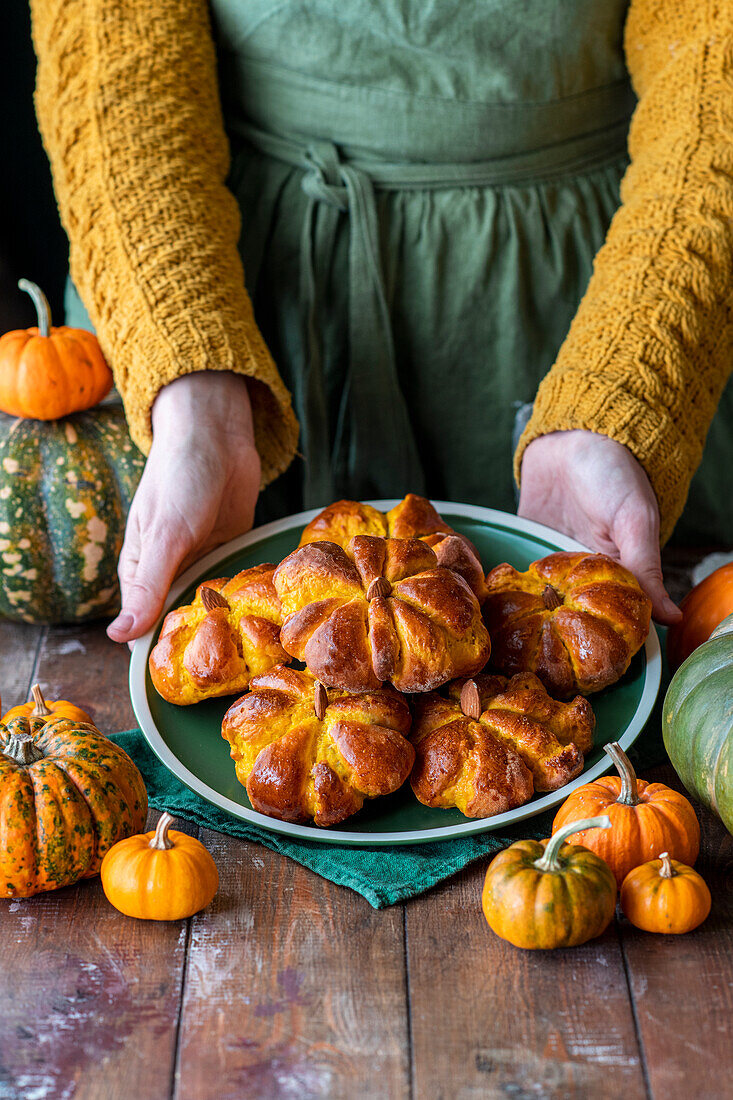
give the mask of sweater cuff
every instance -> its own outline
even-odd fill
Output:
[[[145,356],[145,369],[135,369],[137,364],[131,364],[131,369],[115,372],[117,384],[122,397],[131,438],[145,455],[149,452],[152,441],[151,408],[160,390],[166,385],[187,374],[213,370],[227,370],[247,377],[249,381],[249,395],[252,409],[255,444],[261,460],[261,489],[286,470],[297,452],[299,425],[292,408],[290,395],[283,383],[262,336],[252,318],[247,330],[245,347],[235,349],[231,335],[225,333],[223,324],[214,338],[197,327],[196,340],[184,341],[187,355],[170,355],[170,348],[161,349],[154,339],[148,346],[149,353],[153,344],[158,353]]]
[[[529,443],[540,436],[559,431],[584,430],[601,434],[626,447],[643,467],[655,492],[660,512],[660,539],[663,544],[669,538],[686,502],[691,474],[700,462],[702,447],[682,434],[666,409],[651,406],[638,395],[629,391],[621,380],[613,381],[601,376],[576,372],[557,374],[551,372],[540,386],[531,418],[520,438],[514,457],[515,479],[520,483],[522,457]]]

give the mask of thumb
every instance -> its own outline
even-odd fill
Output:
[[[681,619],[682,613],[669,596],[664,585],[658,536],[658,520],[654,522],[639,522],[631,524],[616,540],[621,564],[631,571],[652,601],[652,614],[655,620],[664,625],[671,625]]]
[[[124,548],[120,560],[121,611],[106,632],[116,642],[128,642],[139,637],[152,627],[162,610],[167,593],[188,547],[184,541],[170,534],[161,537],[150,532],[141,541],[138,560],[135,559],[133,547],[126,556]]]

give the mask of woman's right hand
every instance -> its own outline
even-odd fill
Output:
[[[125,643],[143,635],[157,620],[174,576],[212,549],[251,528],[260,484],[260,460],[255,447],[251,409],[246,378],[231,372],[206,371],[183,376],[164,388],[157,396],[152,412],[153,442],[140,483],[131,506],[119,566],[122,606],[119,614],[106,631],[114,641]]]

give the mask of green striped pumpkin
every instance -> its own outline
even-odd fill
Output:
[[[733,614],[718,626],[709,639],[688,657],[675,674],[666,695],[663,710],[663,729],[665,746],[675,770],[688,792],[719,816],[729,832],[733,833]]]
[[[117,568],[128,510],[143,469],[144,459],[130,439],[121,404],[115,401],[56,421],[23,420],[0,413],[0,615],[25,622],[68,623],[112,614],[120,607]]]

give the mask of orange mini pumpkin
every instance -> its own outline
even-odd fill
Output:
[[[0,337],[0,410],[17,417],[44,420],[55,420],[89,408],[99,403],[112,387],[113,378],[95,335],[88,331],[65,326],[51,327],[50,307],[44,294],[36,284],[24,279],[17,285],[31,295],[38,313],[38,326],[25,330],[14,330]]]
[[[2,723],[6,724],[13,719],[19,717],[40,718],[47,721],[53,718],[66,718],[77,723],[94,724],[93,719],[84,711],[72,703],[65,700],[49,701],[45,699],[39,684],[34,684],[31,690],[31,698],[25,703],[12,708],[3,716]]]
[[[692,652],[709,639],[715,629],[733,610],[733,561],[719,568],[705,578],[686,595],[680,606],[683,616],[682,620],[670,628],[667,635],[667,657],[671,670],[676,670]]]
[[[684,934],[699,926],[708,917],[711,907],[711,894],[702,877],[690,867],[676,860],[672,860],[667,852],[662,852],[659,858],[636,867],[626,877],[622,885],[620,899],[622,910],[632,924],[646,931],[668,934]]]
[[[101,868],[101,879],[104,892],[111,904],[123,914],[141,919],[164,920],[185,919],[206,907],[216,894],[219,882],[218,869],[208,850],[195,838],[169,828],[173,818],[169,813],[163,812],[154,831],[133,836],[118,843],[106,853]]]
[[[693,864],[699,854],[700,830],[694,809],[688,799],[664,784],[638,780],[629,759],[617,743],[605,745],[605,751],[613,760],[620,774],[616,776],[604,776],[573,791],[557,813],[553,823],[553,834],[575,819],[608,813],[613,827],[606,831],[577,832],[572,839],[594,851],[610,865],[620,887],[629,871],[652,858],[661,849],[666,849],[686,864]]]

